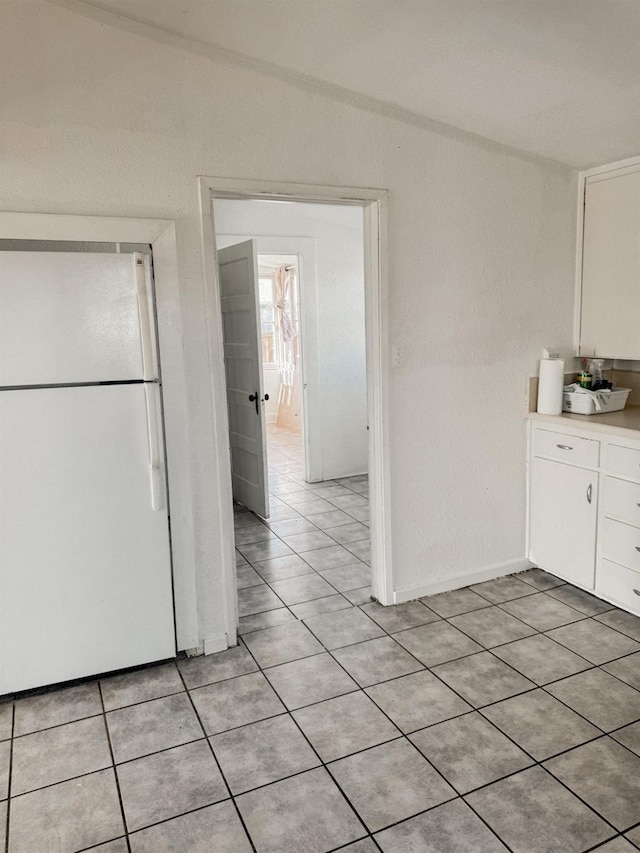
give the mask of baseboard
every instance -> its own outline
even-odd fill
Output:
[[[207,655],[223,651],[229,648],[228,640],[228,636],[226,633],[222,635],[214,637],[208,637],[203,639],[203,651],[204,655]]]
[[[473,572],[436,582],[422,584],[418,586],[398,590],[394,592],[394,603],[399,604],[429,595],[445,592],[482,582],[529,569],[533,565],[526,557],[521,559],[495,564]]]

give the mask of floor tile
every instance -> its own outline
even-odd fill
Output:
[[[434,672],[464,699],[477,707],[493,703],[525,691],[534,687],[533,683],[516,672],[493,656],[489,651],[477,654],[442,664],[434,668]]]
[[[312,523],[321,529],[326,530],[339,525],[355,523],[353,517],[341,511],[334,508],[330,511],[313,514],[308,514],[307,517]]]
[[[636,853],[637,849],[629,842],[620,836],[612,841],[606,843],[598,848],[594,853]]]
[[[269,522],[281,520],[286,520],[301,517],[299,513],[292,507],[282,502],[282,503],[275,504],[273,496],[270,497],[270,509]]]
[[[0,802],[0,839],[6,839],[7,825],[7,802]]]
[[[640,719],[640,693],[607,673],[599,669],[592,669],[547,686],[546,690],[604,731],[610,731]]]
[[[370,584],[367,587],[343,592],[344,597],[348,599],[352,604],[356,606],[368,603],[371,599],[372,592]]]
[[[340,611],[310,618],[305,623],[325,647],[330,650],[371,639],[384,635],[384,631],[364,613],[360,609]]]
[[[238,590],[238,613],[240,617],[275,609],[283,607],[283,603],[269,587],[266,585],[252,587]]]
[[[630,831],[631,832],[626,833],[626,837],[632,842],[640,849],[640,827],[636,827],[635,829]]]
[[[200,655],[178,661],[178,667],[188,689],[190,689],[256,671],[258,667],[251,655],[242,644],[225,651],[208,655]]]
[[[601,668],[640,691],[640,651],[633,654],[605,664]]]
[[[279,539],[275,538],[264,542],[238,546],[238,549],[251,564],[257,562],[292,554],[293,552],[286,544]]]
[[[544,635],[537,634],[493,649],[492,653],[534,682],[541,685],[560,679],[592,667],[592,664]]]
[[[167,697],[109,712],[106,716],[116,764],[198,739],[204,736],[200,725],[186,693]]]
[[[327,500],[318,499],[296,506],[296,510],[303,516],[310,519],[317,526],[321,526],[314,520],[314,516],[336,511],[336,507]]]
[[[428,666],[432,666],[481,651],[482,647],[447,622],[439,620],[429,624],[403,631],[394,635],[396,640],[422,662]]]
[[[314,502],[318,500],[325,500],[317,495],[312,491],[305,488],[298,488],[297,490],[291,491],[287,494],[280,496],[284,501],[295,508],[300,510],[303,506],[305,504]]]
[[[530,584],[539,590],[543,591],[561,586],[566,584],[566,582],[538,568],[534,568],[517,574],[516,578]]]
[[[368,499],[359,494],[353,493],[354,494],[333,497],[330,499],[333,504],[340,509],[349,511],[351,508],[368,505]]]
[[[368,524],[370,519],[370,509],[368,504],[361,506],[353,506],[348,508],[348,514],[357,520],[365,524]]]
[[[334,651],[334,657],[349,673],[361,687],[365,687],[415,672],[424,668],[422,664],[409,654],[397,643],[390,637],[383,637],[342,648]]]
[[[302,533],[306,533],[317,529],[313,523],[302,517],[298,517],[290,519],[270,521],[269,526],[277,536],[282,537],[290,536]]]
[[[293,710],[308,705],[355,691],[359,688],[355,682],[329,654],[324,653],[267,669],[264,674],[288,709]]]
[[[483,709],[482,714],[539,762],[543,760],[601,735],[601,731],[543,690],[538,689],[534,691],[508,699]]]
[[[628,636],[637,641],[640,641],[640,617],[634,615],[622,610],[614,609],[595,617],[596,620]]]
[[[314,570],[298,555],[289,555],[255,563],[254,566],[260,575],[269,583],[303,575],[312,574]]]
[[[463,794],[523,769],[534,762],[523,751],[476,711],[445,721],[412,734],[410,739],[458,792]]]
[[[94,717],[74,722],[14,739],[12,770],[12,796],[110,767],[112,762],[104,719],[100,717]]]
[[[333,546],[335,542],[330,536],[315,527],[311,532],[301,533],[282,538],[283,540],[294,552],[299,553]]]
[[[331,481],[327,484],[320,483],[311,485],[311,488],[314,493],[320,497],[325,498],[329,498],[341,495],[349,495],[354,493],[349,488]]]
[[[77,720],[102,713],[102,704],[97,681],[18,700],[15,704],[15,712],[14,735],[16,736]]]
[[[507,853],[507,849],[463,801],[459,799],[446,803],[377,834],[375,839],[384,853]]]
[[[609,826],[540,767],[533,767],[470,794],[465,797],[474,810],[481,816],[514,853],[549,853],[556,850],[565,853],[580,853],[611,837],[615,833]]]
[[[262,673],[254,673],[192,690],[191,695],[207,735],[212,735],[283,713],[285,709]]]
[[[370,534],[369,528],[359,522],[351,522],[353,523],[338,526],[326,529],[327,534],[340,544],[345,544],[361,540],[368,539]]]
[[[583,613],[588,616],[594,616],[605,611],[613,609],[613,605],[606,602],[587,592],[569,584],[566,584],[548,591],[549,595]]]
[[[550,637],[595,664],[602,664],[631,653],[640,651],[640,644],[628,637],[602,624],[594,619],[589,618],[580,622],[555,629],[546,633]]]
[[[282,606],[281,608],[257,614],[250,615],[245,617],[240,617],[238,629],[239,634],[244,637],[246,634],[294,621],[296,618],[290,610]]]
[[[364,693],[358,692],[325,701],[293,712],[294,717],[324,762],[328,762],[362,750],[400,736],[400,732],[385,716]]]
[[[265,582],[261,576],[248,564],[244,565],[236,566],[236,588],[241,589],[263,584]]]
[[[340,853],[378,853],[378,849],[372,840],[368,838],[355,842],[344,847],[340,848]]]
[[[346,548],[356,557],[366,563],[370,563],[371,555],[371,550],[370,539],[347,543],[343,546]]]
[[[350,608],[353,606],[343,595],[338,594],[334,594],[329,596],[295,605],[292,605],[290,609],[297,619],[304,620],[313,616]]]
[[[325,579],[314,573],[279,581],[272,582],[271,587],[286,605],[293,605],[335,594],[335,590]]]
[[[402,604],[383,606],[376,602],[372,602],[363,606],[362,609],[381,627],[389,633],[394,633],[439,620],[439,617],[419,601],[413,601]]]
[[[162,665],[150,667],[101,680],[100,684],[105,710],[110,710],[158,698],[183,691],[184,687],[174,662]]]
[[[102,845],[91,848],[90,853],[129,853],[129,849],[126,838],[120,838]]]
[[[259,853],[323,853],[363,837],[366,833],[361,823],[325,769],[319,768],[237,797],[237,803],[248,830]]]
[[[211,737],[211,743],[231,791],[235,795],[321,765],[320,761],[290,716],[282,715]]]
[[[545,631],[580,620],[585,618],[584,614],[559,601],[543,592],[504,603],[499,607],[539,631]]]
[[[244,640],[251,653],[261,667],[265,668],[323,652],[322,646],[303,623],[297,621],[245,635]]]
[[[230,800],[190,813],[133,834],[130,838],[132,853],[177,853],[182,850],[186,853],[248,853],[252,853],[252,848],[235,809]]]
[[[12,736],[13,720],[13,703],[10,702],[0,704],[0,741],[8,739]]]
[[[353,553],[340,545],[334,545],[332,546],[310,551],[302,552],[301,555],[306,562],[316,570],[320,571],[339,567],[341,566],[353,564],[355,558]]]
[[[129,831],[134,831],[177,816],[185,812],[200,808],[228,798],[229,793],[207,742],[198,741],[120,765],[117,770],[126,820]]]
[[[331,764],[329,770],[370,831],[374,832],[455,797],[455,792],[430,765],[416,748],[404,738],[362,752]]]
[[[449,622],[486,648],[492,647],[520,639],[535,633],[534,629],[497,607],[490,607],[452,617]],[[532,587],[527,587],[530,591]]]
[[[442,617],[446,618],[490,606],[489,601],[468,588],[464,588],[424,597],[420,600],[432,610]]]
[[[532,594],[534,591],[529,584],[525,583],[514,576],[508,576],[484,582],[470,586],[470,589],[495,604]]]
[[[604,737],[545,762],[545,767],[607,820],[620,830],[625,830],[640,822],[640,757],[633,754],[610,738]]]
[[[270,540],[275,539],[275,534],[267,527],[261,523],[257,523],[244,526],[235,530],[235,541],[236,545],[242,554],[242,549],[247,545]]]
[[[9,853],[33,853],[40,851],[76,851],[113,839],[124,834],[124,829],[113,768],[31,792],[11,800],[11,821],[9,839]]]
[[[406,734],[470,711],[471,707],[453,691],[431,673],[423,671],[371,687],[365,691],[395,724]]]
[[[640,722],[635,723],[611,733],[612,738],[625,746],[637,755],[640,756]]]
[[[9,741],[0,742],[0,801],[5,800],[8,796],[9,771],[10,765],[11,745]],[[2,836],[0,832],[0,839]]]
[[[360,588],[370,583],[371,579],[371,568],[363,563],[359,562],[335,568],[321,571],[320,574],[339,591],[346,591]]]

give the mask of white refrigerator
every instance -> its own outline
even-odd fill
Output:
[[[0,695],[98,674],[174,656],[176,652],[164,446],[151,279],[148,256],[132,254],[32,251],[1,251],[0,256]]]

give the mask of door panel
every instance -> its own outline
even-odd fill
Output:
[[[0,391],[0,694],[87,676],[175,656],[174,622],[166,495],[152,507],[151,455],[144,384]],[[163,453],[159,453],[160,481],[164,483]],[[148,392],[158,394],[157,386],[151,385]]]
[[[255,248],[253,240],[218,250],[218,258],[223,328],[224,348],[233,490],[233,498],[263,518],[267,518],[269,513],[267,477],[266,432],[261,354],[261,334],[259,314],[257,264]],[[249,396],[258,394],[258,403],[249,400]]]
[[[598,493],[598,473],[538,457],[532,459],[531,476],[530,560],[538,566],[584,587],[594,589],[596,520]]]
[[[0,386],[18,386],[130,380],[143,378],[143,368],[134,259],[132,254],[2,251],[0,255]],[[147,272],[147,298],[151,297],[150,277]]]

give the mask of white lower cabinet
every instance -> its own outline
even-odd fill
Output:
[[[530,447],[529,558],[534,564],[633,613],[640,615],[640,439],[622,438],[607,432],[600,434],[592,428],[577,435],[561,429],[555,430],[545,421],[543,428],[532,424]]]
[[[531,464],[530,529],[530,558],[536,565],[580,586],[593,589],[594,585],[598,481],[598,473],[556,461],[534,457]]]

